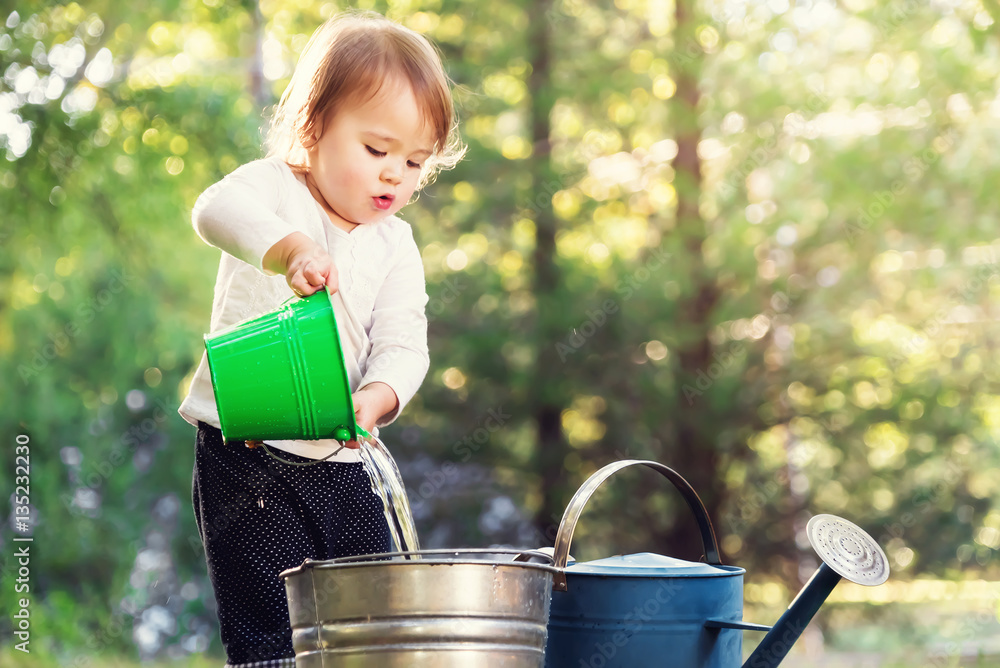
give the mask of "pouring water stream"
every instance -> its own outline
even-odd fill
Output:
[[[371,481],[372,491],[382,500],[385,515],[396,550],[400,552],[415,552],[420,550],[419,542],[409,502],[400,472],[390,452],[378,437],[373,436],[368,440],[362,440],[359,452],[363,466]],[[408,558],[416,558],[415,554]]]

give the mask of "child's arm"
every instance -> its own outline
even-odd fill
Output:
[[[262,271],[262,258],[273,245],[299,229],[276,215],[282,200],[281,175],[276,164],[262,160],[243,165],[203,192],[196,201],[192,213],[192,222],[195,230],[205,242]]]
[[[197,233],[208,243],[266,273],[283,274],[292,289],[302,295],[312,294],[325,284],[332,292],[337,290],[337,274],[331,257],[307,235],[277,214],[285,194],[281,185],[287,178],[278,164],[269,160],[260,160],[243,165],[204,192],[197,200],[192,213],[192,222]]]
[[[391,262],[391,267],[375,298],[369,337],[372,347],[360,385],[362,393],[372,386],[383,385],[392,393],[394,401],[381,404],[377,408],[388,408],[383,412],[376,411],[376,426],[383,426],[392,422],[416,393],[429,368],[427,341],[427,322],[425,307],[428,301],[421,257],[408,225],[404,236]]]

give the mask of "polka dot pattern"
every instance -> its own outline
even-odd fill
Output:
[[[370,481],[361,463],[324,462],[310,466],[292,466],[270,458],[262,448],[251,449],[240,443],[224,443],[220,430],[200,422],[197,437],[192,489],[194,510],[217,603],[222,641],[227,653],[227,667],[294,665],[285,584],[278,576],[283,570],[300,565],[307,558],[318,560],[391,551],[391,540],[381,500],[372,492]],[[281,453],[288,461],[314,461],[289,453]]]

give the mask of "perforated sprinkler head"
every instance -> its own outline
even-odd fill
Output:
[[[823,562],[778,621],[767,634],[745,663],[743,668],[775,668],[789,651],[793,643],[803,631],[841,578],[866,586],[875,586],[885,582],[889,575],[888,561],[884,552],[871,536],[853,523],[833,515],[824,514],[811,517],[806,530],[810,544]]]
[[[875,586],[886,582],[889,576],[888,560],[883,550],[873,538],[858,526],[840,517],[827,514],[813,516],[809,521],[806,530],[809,542],[819,557],[840,576],[852,582],[866,586]]]

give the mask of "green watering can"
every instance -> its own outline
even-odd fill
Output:
[[[334,439],[344,442],[372,436],[357,424],[346,368],[330,294],[324,288],[308,297],[290,299],[276,310],[205,336],[206,351],[223,435],[226,440]]]

